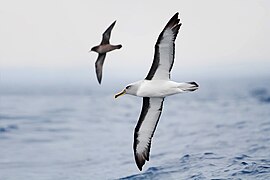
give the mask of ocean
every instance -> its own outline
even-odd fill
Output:
[[[162,114],[153,139],[150,154],[150,161],[146,163],[141,172],[137,169],[133,155],[133,132],[141,110],[141,98],[126,95],[116,99],[112,98],[115,92],[108,88],[102,91],[95,89],[78,93],[70,91],[66,93],[24,93],[16,92],[0,94],[0,180],[72,180],[77,179],[81,180],[98,179],[190,179],[194,180],[205,179],[253,179],[259,179],[263,180],[270,179],[270,77],[263,78],[251,78],[228,80],[211,80],[197,81],[200,87],[196,92],[174,95],[165,99]],[[122,87],[118,87],[120,91]]]

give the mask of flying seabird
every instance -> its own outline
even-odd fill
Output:
[[[153,136],[159,120],[162,110],[164,99],[167,96],[176,94],[184,92],[195,91],[200,86],[195,82],[188,82],[178,83],[170,80],[170,72],[174,63],[175,43],[174,43],[181,25],[179,22],[178,15],[180,13],[176,13],[168,22],[163,30],[160,34],[155,45],[155,50],[154,59],[151,67],[145,79],[130,84],[126,86],[124,90],[114,96],[116,98],[124,94],[128,94],[136,96],[143,97],[142,109],[140,114],[139,119],[134,131],[134,138],[133,147],[135,159],[137,165],[140,171],[141,170],[146,160],[149,161],[149,155],[151,144],[151,140]]]
[[[122,46],[121,44],[117,45],[111,45],[109,41],[111,34],[111,32],[116,22],[115,20],[106,30],[103,34],[102,40],[100,45],[92,47],[90,51],[88,52],[92,51],[96,52],[99,54],[97,59],[95,63],[96,73],[99,84],[101,84],[102,77],[102,73],[103,65],[106,55],[106,53],[112,51],[116,49],[120,49]]]

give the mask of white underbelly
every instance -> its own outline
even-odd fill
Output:
[[[164,97],[179,93],[182,91],[178,88],[178,83],[172,81],[158,80],[150,80],[152,81],[145,80],[141,85],[137,93],[137,96],[144,97]]]

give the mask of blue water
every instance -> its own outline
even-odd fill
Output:
[[[134,161],[132,148],[133,138],[133,130],[136,124],[141,108],[141,99],[136,97],[124,96],[116,100],[113,97],[114,91],[109,90],[96,93],[92,90],[87,93],[48,94],[1,94],[0,99],[0,180],[14,180],[33,179],[37,180],[112,179],[220,179],[270,179],[270,77],[254,81],[249,79],[238,81],[201,81],[199,90],[195,92],[168,97],[165,101],[162,115],[153,139],[150,157],[150,161],[146,163],[141,173],[137,168]]]

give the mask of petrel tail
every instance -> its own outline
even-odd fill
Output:
[[[122,47],[122,45],[120,43],[118,46],[117,44],[117,49],[123,48]]]

